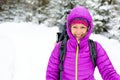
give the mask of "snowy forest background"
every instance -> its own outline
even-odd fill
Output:
[[[61,31],[62,31],[64,25],[66,20],[65,19],[67,14],[74,6],[79,5],[83,5],[87,7],[90,11],[94,21],[94,28],[93,33],[95,33],[91,35],[92,40],[98,40],[96,41],[100,42],[107,52],[115,68],[120,75],[120,65],[119,61],[120,61],[119,55],[120,49],[120,0],[0,0],[0,80],[45,80],[46,69],[49,57],[50,57],[51,52],[55,46],[54,43],[56,40],[56,32]],[[96,67],[96,69],[95,76],[96,80],[102,80],[102,79]]]
[[[30,22],[34,23],[39,24],[43,23],[48,24],[48,27],[52,27],[55,26],[59,27],[60,31],[61,31],[65,22],[66,15],[70,10],[72,8],[77,5],[83,5],[87,7],[90,11],[92,16],[93,16],[94,24],[94,30],[93,32],[97,34],[101,34],[106,36],[109,38],[114,38],[119,40],[120,41],[120,21],[120,1],[118,0],[0,0],[0,23],[7,22]]]

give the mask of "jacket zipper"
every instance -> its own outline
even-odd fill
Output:
[[[75,80],[78,80],[78,57],[79,47],[80,41],[78,41],[78,44],[76,50],[76,57],[75,70]]]

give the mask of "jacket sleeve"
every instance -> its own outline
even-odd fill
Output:
[[[60,62],[59,57],[59,49],[60,43],[57,43],[51,54],[50,58],[49,59],[46,73],[46,80],[58,80],[59,76],[59,66]]]
[[[118,74],[117,73],[112,64],[106,52],[103,48],[99,43],[96,44],[97,48],[97,62],[96,63],[99,71],[103,79],[104,80],[120,80],[120,75]]]

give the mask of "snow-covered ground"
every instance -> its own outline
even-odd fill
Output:
[[[3,23],[1,24],[0,25],[0,80],[45,80],[46,69],[49,57],[50,57],[51,52],[55,45],[56,37],[56,32],[58,32],[58,28],[52,27],[54,28],[49,28],[44,24],[38,25],[30,23]],[[92,34],[90,38],[91,38],[100,42],[107,52],[115,68],[120,75],[120,69],[119,71],[120,66],[119,59],[120,61],[119,55],[120,49],[120,44],[117,40],[111,39],[107,39],[106,37],[99,35]],[[98,71],[96,67],[95,76],[97,80],[102,80]]]

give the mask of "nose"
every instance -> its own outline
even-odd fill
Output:
[[[80,28],[76,30],[77,35],[78,34],[81,34],[82,32],[82,30]]]

